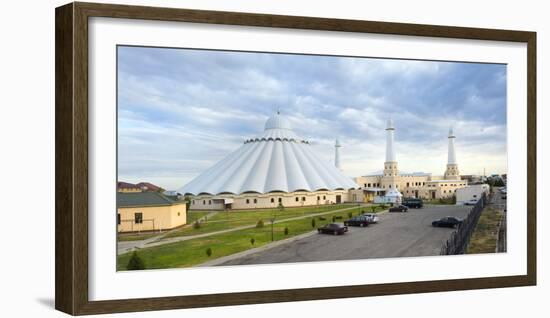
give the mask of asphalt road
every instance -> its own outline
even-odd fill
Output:
[[[251,254],[219,264],[220,265],[264,264],[340,260],[420,256],[439,255],[441,247],[454,230],[449,228],[437,228],[430,226],[433,220],[446,216],[453,216],[464,218],[472,206],[425,206],[421,209],[409,209],[409,212],[401,213],[384,213],[380,215],[380,222],[364,228],[350,227],[349,231],[344,235],[337,236],[324,234],[317,234],[263,251]]]

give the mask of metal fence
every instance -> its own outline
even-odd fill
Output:
[[[471,236],[479,220],[481,214],[487,202],[487,198],[485,194],[484,194],[477,203],[470,211],[463,221],[458,227],[456,231],[454,231],[449,239],[445,243],[441,248],[440,255],[449,255],[464,254],[466,250]]]

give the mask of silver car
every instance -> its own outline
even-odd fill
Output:
[[[366,217],[369,223],[377,223],[379,221],[379,217],[375,214],[370,213],[367,213],[362,215],[362,216]]]

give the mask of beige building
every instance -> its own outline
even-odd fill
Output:
[[[383,172],[362,176],[355,178],[355,182],[360,186],[363,193],[363,202],[371,202],[375,201],[376,197],[383,197],[390,194],[398,198],[400,193],[403,198],[409,197],[427,199],[437,199],[448,198],[456,195],[456,190],[468,186],[467,180],[461,180],[456,159],[454,142],[455,138],[454,131],[450,129],[448,137],[448,160],[446,169],[443,176],[433,176],[429,173],[415,172],[417,173],[399,173],[394,146],[394,133],[395,129],[391,120],[389,120],[386,130],[386,159]],[[355,195],[358,196],[358,190],[354,190]]]
[[[159,193],[155,192],[119,192],[117,195],[117,224],[118,232],[130,232],[155,231],[171,229],[186,224],[186,204],[182,201],[174,201]]]

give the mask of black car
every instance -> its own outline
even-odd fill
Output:
[[[408,211],[408,207],[404,205],[400,205],[392,207],[389,210],[389,212],[406,212]]]
[[[344,225],[347,226],[354,226],[365,227],[369,225],[369,220],[367,217],[361,216],[356,216],[344,222]]]
[[[432,226],[437,227],[452,227],[450,228],[460,225],[462,222],[462,220],[458,218],[450,216],[448,216],[432,222]]]
[[[318,233],[323,234],[329,234],[338,235],[343,234],[348,231],[348,227],[337,223],[330,223],[318,228]]]
[[[413,198],[408,198],[410,199],[405,199],[402,204],[410,208],[422,208],[423,206],[423,202],[421,199]]]

